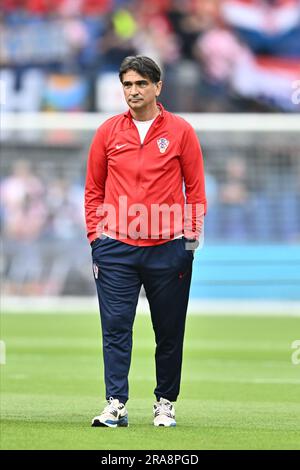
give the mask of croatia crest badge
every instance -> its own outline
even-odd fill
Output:
[[[157,144],[159,149],[161,153],[165,153],[168,147],[169,143],[169,141],[165,138],[161,138],[157,140]]]

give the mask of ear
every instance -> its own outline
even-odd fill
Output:
[[[162,81],[158,81],[160,82],[157,82],[156,87],[156,97],[158,97],[160,95],[162,87]]]

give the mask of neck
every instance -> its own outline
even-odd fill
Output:
[[[155,102],[145,109],[137,110],[135,110],[131,109],[131,112],[132,118],[138,121],[146,121],[154,119],[160,114],[160,109],[156,103],[157,102]]]

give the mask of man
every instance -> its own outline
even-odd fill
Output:
[[[122,62],[119,75],[129,111],[109,119],[97,129],[90,150],[87,168],[85,199],[87,234],[92,247],[93,266],[99,302],[103,341],[103,349],[107,406],[92,422],[93,426],[115,427],[128,425],[128,415],[125,405],[128,399],[128,381],[132,344],[132,330],[140,289],[143,284],[149,302],[156,343],[155,359],[157,384],[155,389],[154,426],[176,426],[174,404],[179,393],[184,332],[194,252],[186,249],[186,239],[194,241],[193,249],[201,233],[206,206],[203,163],[199,142],[193,129],[186,121],[166,111],[157,100],[162,88],[160,69],[154,61],[144,56],[129,56]],[[183,179],[185,184],[186,202],[183,193]],[[189,205],[188,216],[183,212]]]

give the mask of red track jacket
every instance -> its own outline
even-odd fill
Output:
[[[85,193],[85,212],[88,238],[90,242],[103,233],[129,244],[139,246],[147,246],[161,244],[183,233],[187,238],[198,237],[202,229],[206,206],[203,159],[198,139],[194,130],[185,120],[166,111],[160,103],[161,113],[153,122],[142,144],[130,111],[110,118],[99,127],[92,142],[88,158]],[[169,207],[177,209],[174,213],[170,213]],[[169,215],[169,223],[163,217]],[[160,214],[152,210],[160,209]],[[184,194],[183,181],[185,188],[185,197]]]

